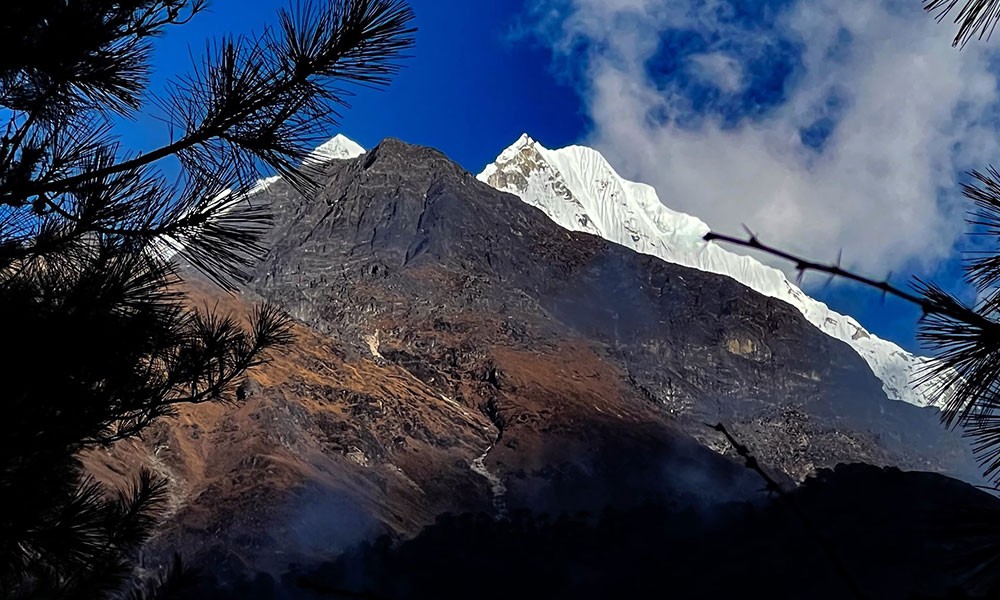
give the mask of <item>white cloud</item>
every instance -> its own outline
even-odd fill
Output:
[[[714,84],[723,91],[732,93],[742,89],[743,77],[741,63],[734,57],[722,52],[711,52],[692,55],[688,60],[691,66],[692,76],[702,78]]]
[[[603,152],[624,176],[654,185],[665,205],[704,218],[715,230],[737,233],[744,222],[771,243],[817,258],[831,258],[843,247],[845,264],[879,275],[890,269],[928,268],[951,251],[964,226],[956,179],[962,170],[982,168],[997,157],[999,135],[994,114],[998,99],[996,78],[989,70],[988,45],[971,43],[962,53],[949,47],[954,29],[922,13],[919,1],[801,0],[779,13],[768,31],[733,23],[731,6],[723,0],[536,0],[532,15],[537,35],[552,47],[558,65],[577,81],[594,128],[586,142]],[[745,51],[740,55],[712,46],[686,64],[724,91],[739,91],[746,83],[745,66],[754,59],[753,52],[777,36],[802,45],[801,66],[786,90],[785,101],[758,118],[730,127],[720,118],[705,120],[695,127],[678,125],[677,117],[691,108],[681,89],[653,81],[645,65],[657,54],[660,32],[674,28],[692,29]],[[820,153],[803,144],[800,131],[828,112],[828,98],[837,98],[835,126]]]

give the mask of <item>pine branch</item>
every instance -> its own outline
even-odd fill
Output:
[[[197,74],[180,88],[192,94],[192,103],[179,103],[178,99],[163,105],[186,114],[204,112],[203,118],[179,139],[160,148],[124,161],[29,187],[22,192],[29,197],[44,193],[60,193],[84,181],[101,179],[119,172],[137,169],[165,158],[189,151],[213,139],[221,139],[260,154],[274,166],[287,170],[291,165],[271,154],[268,146],[281,142],[276,137],[261,147],[255,147],[259,134],[274,132],[303,109],[310,108],[314,116],[324,111],[311,101],[325,99],[343,104],[342,95],[315,85],[324,78],[375,86],[385,85],[398,68],[394,61],[413,44],[412,11],[399,0],[336,0],[327,13],[314,11],[310,2],[299,4],[302,17],[288,12],[281,13],[285,41],[267,35],[247,41],[226,38],[216,48],[203,74]],[[252,136],[239,128],[262,118],[267,126]],[[315,43],[304,49],[301,38],[312,34]],[[281,65],[276,70],[270,64]]]
[[[713,232],[709,232],[702,238],[706,241],[720,241],[755,250],[795,263],[795,268],[801,275],[810,271],[822,273],[850,280],[904,300],[920,308],[924,316],[936,315],[987,328],[999,328],[1000,324],[996,323],[957,301],[937,301],[920,292],[934,287],[923,280],[916,279],[913,288],[919,293],[911,293],[892,285],[886,280],[875,280],[844,269],[838,263],[830,264],[818,263],[781,250],[763,243],[753,233],[749,233],[749,238],[743,239]]]
[[[29,118],[56,125],[38,137],[29,123],[12,134],[16,137],[1,144],[0,202],[38,217],[49,214],[74,223],[51,238],[47,246],[9,242],[0,257],[12,260],[72,242],[71,237],[91,233],[134,238],[178,250],[193,266],[230,291],[248,278],[250,263],[264,252],[259,242],[269,223],[263,209],[231,210],[238,203],[215,201],[228,189],[237,197],[255,183],[263,164],[271,167],[303,195],[316,190],[316,168],[301,165],[306,143],[328,125],[336,125],[337,107],[346,106],[350,92],[344,85],[383,86],[399,68],[398,61],[413,44],[412,11],[401,0],[331,0],[323,7],[307,0],[280,14],[280,28],[252,38],[225,38],[210,48],[203,67],[177,84],[170,99],[158,101],[168,123],[182,131],[180,137],[147,153],[121,157],[116,142],[103,140],[105,129],[73,111],[51,120],[29,111]],[[164,198],[158,202],[153,193],[119,190],[117,197],[86,205],[100,209],[88,213],[75,209],[81,192],[141,173],[171,155],[178,158],[189,181],[203,193],[198,197]],[[115,31],[121,36],[128,32],[133,40],[154,35],[164,23],[180,23],[180,7],[189,6],[193,14],[203,6],[203,0],[134,0],[147,10]],[[160,217],[135,228],[131,222],[115,222],[113,211],[130,207],[152,206],[148,214]],[[120,72],[126,82],[144,85],[139,73]],[[63,130],[76,128],[89,137],[64,136]],[[50,91],[40,91],[38,98],[54,99]],[[179,210],[163,210],[168,203]],[[34,231],[22,237],[32,240]],[[0,76],[0,91],[6,88]]]
[[[0,106],[29,113],[45,121],[58,120],[79,112],[94,110],[128,114],[140,108],[142,91],[146,86],[151,48],[147,39],[160,35],[167,26],[184,24],[206,8],[206,0],[132,0],[125,2],[96,1],[84,2],[14,2],[5,7],[4,19],[0,24]]]
[[[317,170],[301,165],[307,139],[325,132],[352,93],[346,86],[383,86],[399,68],[397,61],[413,43],[412,12],[401,0],[327,0],[282,13],[281,26],[256,37],[223,39],[190,78],[175,85],[173,97],[161,103],[172,137],[163,147],[142,155],[123,150],[112,129],[111,117],[138,111],[146,90],[151,42],[166,26],[186,23],[205,6],[207,0],[13,0],[0,20],[0,111],[8,121],[0,141],[0,306],[8,316],[3,335],[18,343],[0,344],[0,377],[5,381],[4,418],[8,425],[0,439],[0,494],[6,501],[0,519],[0,595],[72,598],[107,598],[131,573],[132,552],[150,535],[164,485],[142,472],[132,488],[114,496],[81,474],[79,451],[136,435],[180,404],[231,401],[233,389],[247,371],[268,361],[268,352],[290,341],[288,316],[270,305],[254,310],[247,325],[239,318],[189,310],[177,288],[178,274],[172,250],[228,290],[249,277],[251,267],[265,252],[262,241],[270,220],[266,208],[246,202],[245,194],[267,164],[302,191],[316,185]],[[182,176],[169,185],[157,163],[170,155],[180,160]],[[170,579],[145,591],[162,598],[184,594]]]
[[[959,29],[952,43],[953,47],[964,47],[971,39],[976,38],[981,40],[990,38],[1000,18],[1000,0],[965,0],[965,4],[954,18],[954,23],[959,24]],[[942,21],[960,4],[960,0],[923,0],[924,10],[931,13],[937,13],[935,17],[937,21]]]
[[[161,369],[161,379],[155,379],[152,373],[145,376],[157,383],[139,394],[141,401],[136,406],[120,405],[115,422],[107,422],[98,432],[84,440],[84,444],[105,446],[137,435],[157,418],[171,414],[176,405],[224,401],[248,370],[269,363],[267,352],[289,344],[292,340],[289,316],[273,305],[265,304],[255,308],[251,315],[249,330],[244,330],[232,316],[221,317],[211,310],[191,315],[187,325],[188,331],[182,343],[172,349]]]

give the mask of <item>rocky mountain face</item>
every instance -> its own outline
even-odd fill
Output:
[[[504,372],[515,372],[512,353],[536,355],[570,341],[619,374],[613,389],[591,391],[606,402],[638,401],[638,411],[666,419],[709,446],[720,447],[702,424],[723,421],[775,451],[768,461],[796,480],[818,467],[849,459],[970,475],[963,444],[940,430],[936,412],[888,401],[872,373],[847,345],[820,334],[787,304],[755,293],[734,280],[671,264],[589,235],[565,231],[531,207],[481,184],[438,152],[389,140],[359,159],[330,163],[324,197],[308,203],[280,184],[271,187],[265,199],[279,216],[271,254],[262,265],[255,289],[323,332],[360,340],[378,335],[382,358],[407,362],[458,403],[469,403],[460,384],[462,375],[481,370],[499,394],[490,405],[494,420],[510,425],[497,452],[497,461],[516,438],[521,409],[503,402]],[[466,352],[454,351],[442,336],[459,330]],[[606,409],[594,400],[587,412]],[[450,361],[453,372],[440,372]]]
[[[297,318],[297,343],[251,376],[238,407],[191,406],[177,419],[161,423],[139,446],[90,455],[87,462],[98,476],[124,472],[129,461],[149,463],[173,481],[175,517],[157,547],[176,549],[233,572],[280,571],[290,563],[323,559],[377,533],[411,537],[443,513],[571,512],[654,502],[699,507],[738,501],[762,502],[760,479],[733,459],[733,449],[708,425],[723,422],[784,485],[792,486],[818,469],[846,462],[864,462],[976,479],[978,472],[963,440],[939,426],[937,411],[888,399],[868,366],[849,346],[812,327],[795,308],[725,277],[669,263],[585,233],[567,231],[518,198],[482,183],[436,151],[389,139],[367,154],[327,162],[325,187],[318,197],[306,201],[281,180],[268,181],[249,201],[270,204],[276,217],[270,251],[245,295],[221,299],[221,307],[243,312],[258,298],[275,302]],[[193,280],[190,293],[196,303],[219,301],[217,290]]]

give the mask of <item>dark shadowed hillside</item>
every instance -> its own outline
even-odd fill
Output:
[[[742,504],[721,505],[709,512],[667,504],[645,505],[631,509],[558,516],[519,512],[500,522],[486,516],[444,516],[414,539],[397,544],[385,537],[354,549],[335,562],[316,567],[298,567],[278,578],[263,577],[214,592],[232,597],[279,598],[366,597],[423,599],[496,598],[596,599],[658,596],[684,598],[869,598],[888,599],[990,597],[997,577],[973,578],[971,560],[984,540],[963,530],[978,518],[996,518],[1000,505],[994,497],[941,476],[853,465],[822,472],[793,495],[794,510],[777,501],[759,509]],[[959,516],[946,524],[939,516],[946,513]]]

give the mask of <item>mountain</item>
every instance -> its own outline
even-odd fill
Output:
[[[667,262],[588,233],[569,231],[514,195],[491,188],[435,150],[388,139],[365,154],[318,163],[324,182],[317,197],[306,199],[280,178],[261,186],[247,201],[270,206],[275,217],[267,254],[244,293],[231,297],[190,276],[190,301],[242,313],[263,298],[295,316],[297,342],[250,376],[237,407],[185,406],[178,419],[159,422],[142,441],[86,457],[92,473],[108,481],[142,462],[172,480],[174,516],[150,556],[176,549],[222,573],[284,572],[289,563],[312,564],[380,534],[411,538],[444,514],[570,514],[651,504],[704,510],[727,503],[767,503],[759,476],[745,468],[724,438],[707,424],[724,423],[780,483],[790,489],[821,469],[849,461],[930,471],[977,481],[978,468],[959,434],[940,428],[937,410],[889,400],[872,371],[850,346],[817,330],[795,308],[729,278]]]
[[[325,332],[351,332],[359,339],[379,333],[382,344],[401,343],[417,331],[426,336],[436,320],[480,315],[481,322],[468,329],[466,344],[500,315],[509,327],[528,327],[520,343],[538,336],[532,350],[547,337],[578,338],[598,347],[602,358],[626,374],[629,387],[685,425],[696,438],[706,438],[702,423],[728,419],[791,417],[776,407],[804,409],[804,421],[823,420],[832,428],[881,436],[866,458],[890,463],[913,451],[920,453],[947,437],[936,422],[936,411],[915,410],[902,403],[889,402],[866,365],[844,344],[819,334],[785,302],[774,302],[729,278],[668,263],[596,237],[567,231],[527,204],[483,185],[438,152],[390,140],[354,161],[331,161],[323,202],[303,203],[287,186],[271,185],[267,199],[278,216],[271,253],[262,265],[255,291],[291,310],[295,316]],[[774,460],[795,480],[837,455],[832,448],[799,462],[775,455]],[[480,342],[483,349],[512,343],[509,334]],[[424,354],[424,370],[440,369],[438,358]],[[824,436],[845,434],[816,431],[813,450]],[[606,205],[619,196],[610,183]],[[919,460],[906,466],[924,468],[931,464]],[[407,357],[422,354],[406,348]]]
[[[579,145],[551,151],[524,134],[477,177],[497,189],[515,194],[527,203],[540,209],[552,220],[566,229],[594,234],[642,253],[656,256],[668,262],[730,277],[761,294],[787,302],[824,333],[849,345],[866,361],[889,397],[919,406],[942,405],[944,401],[934,393],[934,384],[915,386],[928,361],[868,332],[855,319],[832,311],[825,304],[810,297],[788,280],[780,270],[767,266],[748,256],[736,254],[703,239],[710,227],[695,217],[674,211],[663,204],[652,187],[623,179],[599,152]]]

